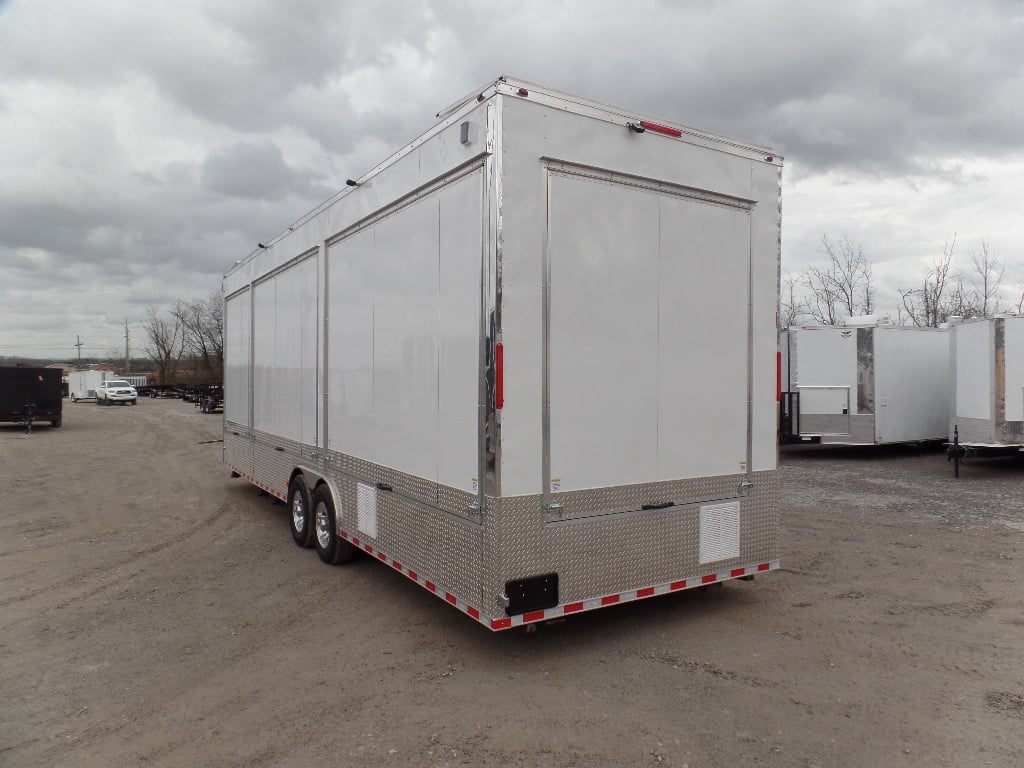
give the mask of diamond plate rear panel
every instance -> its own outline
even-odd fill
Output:
[[[501,498],[500,513],[488,516],[488,535],[494,539],[493,570],[497,578],[491,587],[496,597],[505,581],[553,572],[559,573],[559,598],[562,603],[673,580],[705,570],[699,561],[700,505],[555,520],[546,519],[540,496]],[[740,499],[740,555],[715,565],[720,569],[778,558],[779,508],[779,477],[775,470],[754,473],[750,495]],[[708,478],[689,481],[692,486],[684,489],[692,499],[701,496],[699,488],[714,489],[722,479]],[[496,615],[504,609],[497,597],[481,602],[481,610]],[[615,488],[594,491],[595,507],[602,506],[601,498],[617,493]],[[733,498],[736,494],[735,478],[729,479]],[[704,501],[726,501],[721,496]]]
[[[873,413],[863,415],[850,415],[848,424],[849,434],[845,435],[831,435],[823,434],[821,442],[825,444],[866,445],[874,444],[876,440],[875,427],[875,417]]]
[[[958,428],[958,435],[960,443],[995,443],[993,421],[982,419],[954,418],[952,424]],[[953,429],[951,425],[950,434],[952,439]]]

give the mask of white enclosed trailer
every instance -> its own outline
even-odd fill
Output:
[[[502,77],[441,113],[436,126],[238,263],[225,275],[225,461],[233,472],[288,503],[293,538],[338,563],[363,550],[494,630],[777,569],[779,482],[775,416],[781,159],[767,150]]]
[[[1024,315],[1005,314],[991,318],[967,320],[951,326],[952,392],[953,405],[948,430],[950,443],[956,440],[966,453],[978,455],[1012,452],[1024,449]]]
[[[780,335],[782,393],[780,413],[780,434],[783,440],[842,445],[866,445],[945,440],[948,431],[950,354],[947,332],[942,329],[908,327],[877,323],[870,318],[840,326],[804,326],[787,328]]]
[[[68,376],[69,390],[69,396],[72,402],[88,399],[95,399],[97,386],[105,380],[118,378],[113,372],[104,370],[86,370],[84,371],[71,371]]]
[[[147,382],[147,376],[125,375],[119,375],[113,371],[101,370],[71,371],[68,376],[69,394],[70,399],[74,402],[87,399],[96,399],[96,387],[104,381],[116,379],[129,382],[133,386],[137,387],[146,386]]]

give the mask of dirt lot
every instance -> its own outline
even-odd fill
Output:
[[[283,508],[227,472],[221,464],[220,421],[178,401],[143,400],[134,408],[66,404],[62,429],[0,426],[0,765],[5,766],[610,766],[1024,766],[1024,462],[972,462],[957,481],[943,456],[905,450],[784,453],[783,571],[719,589],[682,593],[575,617],[537,630],[492,634],[404,578],[367,558],[333,569],[291,542]]]

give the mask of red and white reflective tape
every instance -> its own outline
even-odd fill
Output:
[[[561,604],[551,608],[527,612],[522,614],[491,620],[490,625],[491,629],[496,631],[552,619],[617,604],[624,603],[721,582],[778,569],[780,565],[778,559],[760,563],[702,575],[623,592],[594,597],[584,600]]]
[[[287,494],[271,487],[265,484],[238,468],[230,464],[225,462],[226,466],[241,477],[265,492],[283,501],[287,501]]]

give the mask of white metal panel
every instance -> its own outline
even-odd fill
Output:
[[[734,474],[746,468],[747,400],[749,217],[745,211],[662,195],[660,215],[661,238],[658,289],[660,343],[656,361],[658,369],[658,480]]]
[[[480,287],[482,248],[482,172],[476,171],[404,206],[329,247],[328,276],[329,448],[471,492],[478,471],[477,436],[479,369]]]
[[[831,327],[801,328],[795,334],[796,358],[796,382],[800,397],[800,414],[838,415],[856,407],[857,367],[856,329]]]
[[[444,485],[473,492],[473,479],[478,473],[478,403],[479,399],[481,278],[483,238],[483,171],[478,171],[444,188],[440,193],[440,248],[438,313],[439,321],[438,424],[437,481]]]
[[[374,235],[372,229],[368,229],[329,246],[327,267],[328,337],[327,363],[328,367],[328,446],[330,450],[374,461],[373,360],[374,311],[373,304],[373,273]]]
[[[317,362],[317,274],[315,257],[310,257],[290,266],[254,287],[255,319],[253,351],[254,371],[254,429],[306,444],[316,444],[317,386],[316,380]]]
[[[436,479],[438,446],[438,296],[439,260],[438,198],[432,195],[409,205],[374,225],[374,284],[374,460],[424,478]]]
[[[225,306],[225,318],[224,373],[225,377],[224,398],[225,421],[249,426],[250,389],[251,329],[251,292],[246,290],[227,299]]]
[[[658,480],[658,305],[659,197],[654,193],[604,182],[552,173],[550,177],[549,257],[551,266],[550,333],[550,439],[552,484],[558,480],[563,491]]]
[[[1005,420],[1010,421],[1024,421],[1024,317],[1008,317],[1003,319],[1004,325],[1005,373]]]
[[[946,438],[948,431],[950,408],[949,385],[949,341],[946,331],[924,328],[877,327],[872,330],[874,338],[875,404],[875,437],[878,442],[899,442]]]
[[[993,418],[992,407],[993,353],[993,320],[965,322],[954,327],[956,354],[955,417],[988,420]]]
[[[753,385],[752,444],[752,471],[773,470],[777,467],[778,385],[777,355],[778,351],[778,304],[781,246],[780,213],[780,168],[767,162],[750,162],[751,180],[750,198],[756,201],[750,212],[750,247],[752,294],[752,381]]]

